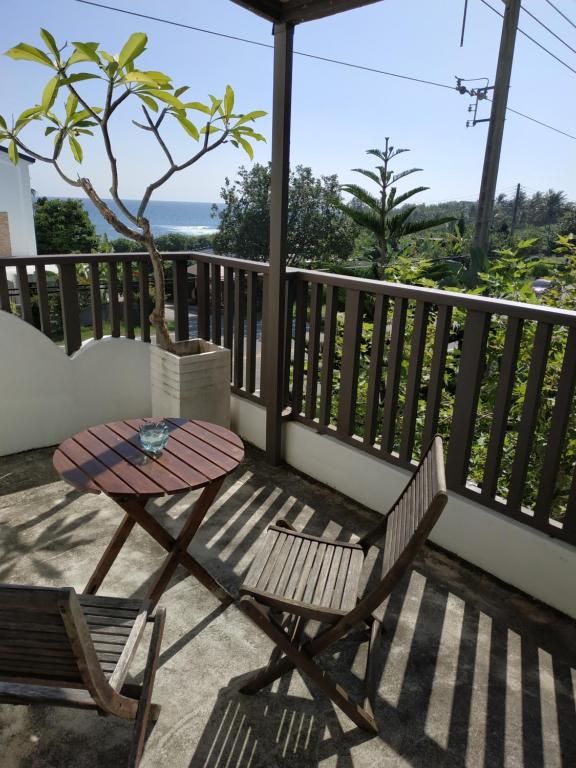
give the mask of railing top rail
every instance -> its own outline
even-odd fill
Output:
[[[57,255],[39,255],[27,257],[0,257],[0,267],[15,267],[24,265],[28,266],[57,265],[75,263],[102,263],[125,262],[143,262],[149,260],[148,252],[129,252],[127,253],[71,254]],[[186,261],[191,260],[220,265],[265,274],[269,271],[268,263],[248,260],[201,251],[178,251],[174,252],[162,251],[161,256],[166,261]]]
[[[147,253],[107,253],[105,254],[77,254],[55,255],[43,255],[27,257],[0,257],[0,267],[37,266],[73,264],[78,263],[108,263],[129,261],[136,262],[148,261],[149,257]]]
[[[306,270],[288,267],[286,272],[288,279],[299,280],[384,296],[405,298],[437,305],[441,305],[540,322],[576,327],[576,312],[564,309],[444,290],[331,273],[315,270]],[[149,258],[147,252],[133,253],[48,255],[28,257],[0,257],[0,267],[14,267],[24,264],[31,266],[53,264],[87,263],[142,262]],[[269,274],[269,264],[201,251],[161,252],[165,261],[192,260],[262,274]]]
[[[444,305],[493,314],[538,321],[572,327],[576,327],[576,312],[564,309],[455,292],[444,290],[342,275],[313,270],[300,270],[290,269],[290,276],[313,283],[319,283],[345,289],[351,289],[374,294],[422,301],[429,304]]]

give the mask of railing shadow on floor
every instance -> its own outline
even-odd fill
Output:
[[[362,757],[374,765],[439,766],[495,766],[510,765],[535,768],[547,765],[572,767],[576,761],[574,665],[538,646],[530,635],[520,633],[459,598],[455,593],[415,570],[391,596],[386,607],[381,652],[382,677],[374,711],[381,732],[377,738],[354,727],[313,684],[295,672],[257,694],[247,697],[237,691],[250,675],[240,675],[222,688],[190,761],[189,768],[255,767],[273,765],[300,768],[332,758],[335,765],[353,768],[353,748],[364,743]],[[335,655],[321,658],[324,664],[359,700],[362,695],[360,679],[366,651],[356,633],[340,642]]]

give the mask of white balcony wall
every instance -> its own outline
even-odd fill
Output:
[[[13,165],[5,151],[0,151],[0,212],[8,213],[8,220],[10,237],[11,255],[20,257],[37,255],[30,179],[29,170],[31,163],[22,158],[17,166]]]
[[[40,447],[54,445],[88,426],[119,419],[138,417],[151,414],[149,345],[121,338],[107,338],[100,341],[87,343],[71,357],[38,330],[11,314],[0,311],[0,456]]]

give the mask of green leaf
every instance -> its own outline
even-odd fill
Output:
[[[161,90],[151,89],[148,92],[149,95],[166,103],[180,110],[184,110],[185,108],[184,104],[177,98],[171,93],[166,92]]]
[[[14,140],[9,142],[8,150],[8,154],[11,161],[14,165],[18,165],[19,158],[17,146]]]
[[[189,90],[189,86],[182,86],[180,87],[174,91],[174,95],[178,98],[185,92]]]
[[[58,61],[60,57],[60,53],[58,47],[54,38],[45,28],[41,28],[40,35],[45,44],[54,55]]]
[[[78,98],[74,94],[70,94],[66,102],[65,109],[68,120],[71,120],[77,108],[78,104]]]
[[[224,106],[224,110],[225,114],[229,116],[232,113],[234,104],[234,92],[230,85],[227,85],[223,102]]]
[[[25,60],[43,64],[52,68],[54,68],[54,64],[48,56],[44,52],[39,49],[24,43],[23,42],[5,52],[5,55],[16,60]]]
[[[118,64],[121,69],[129,63],[142,54],[146,47],[147,41],[148,39],[146,34],[141,32],[136,32],[131,35],[123,47],[118,58]]]
[[[252,161],[254,156],[253,148],[247,140],[240,136],[236,136],[237,140],[246,152]]]
[[[159,109],[158,105],[154,99],[144,94],[137,91],[136,94],[151,110],[157,113]]]
[[[155,80],[158,84],[164,87],[170,87],[171,77],[162,72],[158,71],[144,71],[144,74]]]
[[[99,65],[102,63],[96,49],[99,47],[99,43],[91,42],[73,42],[72,44],[76,50],[68,60],[68,64],[72,64],[87,61],[91,61]]]
[[[202,103],[198,102],[190,102],[183,105],[187,108],[197,110],[209,115],[213,114],[212,113],[211,109],[206,105]]]
[[[81,163],[83,158],[83,152],[81,146],[77,140],[73,136],[69,135],[68,139],[71,150],[75,160],[79,163]]]
[[[252,121],[267,115],[266,111],[257,110],[246,114],[242,115],[236,124],[237,127],[249,121]]]
[[[41,102],[42,110],[47,113],[51,108],[57,96],[60,81],[59,77],[54,77],[49,80],[43,91]]]
[[[50,126],[45,129],[45,136],[46,136],[58,130],[58,128],[53,126]]]
[[[7,129],[7,124],[5,120],[1,114],[0,116],[0,127],[4,128],[2,129]]]
[[[42,108],[39,106],[35,106],[30,108],[23,111],[19,117],[17,122],[22,121],[26,121],[42,112]]]
[[[218,111],[222,114],[222,108],[221,110],[222,100],[218,99],[211,94],[210,93],[210,98],[212,102],[212,107],[209,114],[212,116]]]
[[[197,141],[199,138],[199,132],[195,125],[184,116],[177,113],[176,118],[189,135],[193,137]]]
[[[157,88],[162,84],[149,73],[135,70],[124,75],[123,80],[125,82],[132,82],[147,85],[153,88]]]
[[[73,74],[66,78],[61,80],[61,85],[75,84],[73,83],[92,79],[101,79],[98,75],[90,73],[77,73]]]

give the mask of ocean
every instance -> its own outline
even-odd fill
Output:
[[[218,218],[212,218],[212,203],[167,201],[153,201],[148,204],[146,214],[151,223],[153,234],[157,236],[173,232],[177,232],[189,235],[205,235],[215,233],[218,229]],[[110,240],[120,236],[103,218],[89,199],[81,199],[95,227],[98,235],[107,235]],[[140,202],[136,200],[126,200],[125,202],[130,211],[135,213]],[[105,200],[114,210],[118,210],[111,200]]]

